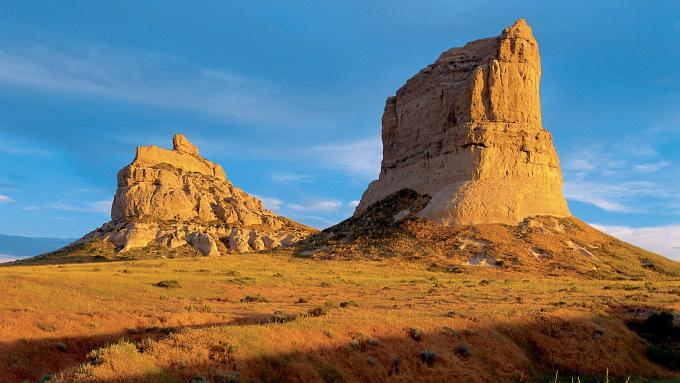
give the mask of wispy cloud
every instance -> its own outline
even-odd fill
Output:
[[[661,156],[654,146],[645,142],[636,143],[626,139],[622,139],[605,147],[600,144],[586,145],[573,152],[567,152],[563,159],[564,169],[564,194],[567,199],[588,204],[608,212],[646,214],[653,213],[670,214],[680,214],[676,204],[678,195],[680,195],[680,184],[677,180],[680,173],[680,167]]]
[[[109,199],[107,200],[103,200],[91,202],[86,202],[79,204],[68,203],[60,202],[51,203],[46,205],[45,208],[50,209],[70,211],[81,212],[106,214],[110,213],[113,200]]]
[[[49,151],[42,149],[25,146],[11,144],[11,143],[4,142],[0,144],[0,152],[20,156],[45,156],[51,154]]]
[[[326,227],[337,223],[351,215],[355,206],[357,205],[359,201],[354,201],[344,202],[332,199],[320,199],[302,202],[288,202],[278,198],[272,197],[254,196],[263,201],[264,206],[278,214],[292,218],[309,225],[320,228]]]
[[[265,207],[271,210],[280,212],[284,211],[300,213],[303,212],[334,212],[340,210],[344,205],[341,201],[326,199],[311,201],[303,204],[301,203],[293,203],[284,201],[278,198],[255,195],[254,196],[262,201]]]
[[[14,200],[8,196],[6,195],[0,195],[0,203],[10,203],[14,202]]]
[[[658,171],[669,166],[671,162],[667,161],[660,161],[653,163],[645,163],[634,165],[633,168],[636,172],[647,173],[653,173]]]
[[[590,204],[607,211],[618,212],[634,212],[644,208],[643,204],[636,206],[630,201],[643,197],[662,199],[671,197],[669,191],[652,182],[633,181],[610,184],[606,182],[596,181],[572,180],[564,183],[564,193],[566,198],[572,200]]]
[[[58,216],[47,216],[46,218],[57,221],[68,222],[74,222],[74,220],[75,219],[66,217]]]
[[[380,170],[380,165],[382,158],[382,143],[380,138],[372,138],[370,139],[363,139],[351,142],[345,142],[324,144],[312,147],[310,151],[313,156],[329,167],[349,173],[367,179],[377,178]]]
[[[0,153],[2,153],[17,156],[47,156],[52,154],[51,151],[29,142],[25,140],[2,133],[0,133]]]
[[[595,228],[630,243],[665,256],[680,262],[680,225],[675,225],[652,227],[645,227],[637,228],[622,226],[591,224]]]
[[[285,173],[276,173],[271,175],[271,180],[275,182],[284,183],[312,182],[314,178],[312,175],[307,174]]]
[[[358,200],[353,200],[349,202],[348,205],[350,208],[354,209],[359,205],[360,201]]]
[[[200,68],[188,69],[180,59],[166,55],[131,55],[92,49],[70,52],[61,52],[42,47],[36,47],[30,50],[18,51],[0,50],[0,82],[11,85],[77,94],[98,96],[128,102],[209,115],[223,119],[262,123],[271,123],[287,121],[301,121],[311,113],[301,106],[306,103],[297,100],[295,95],[285,94],[268,81],[243,75],[223,69]]]
[[[296,212],[334,212],[340,209],[343,205],[341,201],[333,200],[320,200],[318,201],[314,201],[304,205],[300,204],[286,204],[286,207],[290,210]]]

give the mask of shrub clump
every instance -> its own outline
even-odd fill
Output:
[[[422,340],[424,333],[422,329],[415,327],[411,327],[408,331],[409,336],[414,340],[418,342]]]
[[[342,375],[338,369],[333,366],[325,365],[318,368],[318,372],[321,377],[325,383],[330,383],[341,382],[343,379]]]
[[[244,287],[251,285],[252,281],[254,281],[254,278],[249,277],[245,276],[246,277],[237,276],[229,279],[225,282],[229,283]]]
[[[454,337],[458,337],[459,336],[459,332],[454,329],[450,327],[446,326],[441,329],[441,333],[444,334]]]
[[[461,343],[457,345],[455,349],[455,353],[459,356],[464,358],[472,356],[472,352],[471,351],[470,346],[464,343]]]
[[[380,343],[379,339],[368,336],[362,333],[355,333],[349,343],[350,349],[360,351],[365,351],[372,347],[377,347]]]
[[[328,313],[328,309],[324,307],[320,306],[318,306],[308,310],[307,315],[310,317],[317,317],[324,316]]]
[[[297,314],[287,314],[280,311],[275,311],[269,321],[272,323],[284,323],[296,320],[297,318]]]
[[[57,331],[57,326],[51,323],[39,322],[38,324],[37,322],[37,327],[43,331],[48,332],[53,332]]]
[[[260,294],[257,294],[253,295],[247,295],[239,300],[242,302],[249,303],[254,302],[263,303],[268,302],[268,299]]]
[[[429,367],[433,366],[436,359],[436,353],[432,351],[428,350],[424,350],[420,352],[420,360],[424,363],[426,363]]]
[[[163,280],[154,284],[154,286],[162,288],[177,288],[181,287],[178,280]]]
[[[185,311],[189,312],[210,313],[212,310],[211,306],[207,305],[190,305],[185,307]]]
[[[239,372],[233,371],[234,372],[218,373],[216,374],[214,378],[216,383],[236,383],[240,382],[240,376]]]

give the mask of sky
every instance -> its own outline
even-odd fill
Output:
[[[680,260],[680,76],[680,1],[469,2],[445,1],[252,1],[189,1],[42,2],[3,1],[0,16],[0,234],[76,238],[107,222],[116,184],[116,172],[133,160],[136,145],[170,146],[173,133],[183,132],[207,158],[222,165],[232,183],[263,199],[267,208],[320,229],[348,218],[368,183],[378,175],[381,157],[380,122],[385,100],[407,80],[449,48],[480,38],[495,36],[521,16],[529,22],[540,45],[543,70],[541,92],[544,127],[551,132],[561,160],[565,194],[574,215],[628,241]]]

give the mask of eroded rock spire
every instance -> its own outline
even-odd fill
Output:
[[[222,167],[200,156],[198,149],[183,134],[176,134],[173,138],[173,150],[152,146],[139,146],[133,162],[118,172],[118,185],[111,211],[112,221],[84,237],[80,242],[99,240],[112,243],[119,252],[141,247],[158,246],[176,249],[185,246],[192,247],[204,255],[250,252],[289,245],[306,236],[315,230],[275,214],[265,208],[260,200],[232,185],[227,179]]]
[[[538,215],[571,216],[562,192],[562,178],[558,159],[550,133],[542,128],[539,91],[541,68],[538,46],[530,27],[521,18],[499,36],[470,42],[462,48],[453,48],[443,53],[435,63],[420,71],[387,100],[382,120],[383,157],[379,179],[370,184],[356,210],[355,215],[394,192],[408,188],[433,198],[418,215],[443,225],[490,223],[514,224],[529,216]]]

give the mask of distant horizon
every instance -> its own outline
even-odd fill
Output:
[[[131,162],[137,145],[170,147],[172,134],[180,131],[199,147],[206,158],[223,166],[230,182],[258,198],[272,211],[317,228],[326,228],[349,217],[369,182],[377,177],[382,157],[380,131],[384,100],[446,50],[482,38],[497,36],[518,18],[526,19],[539,43],[542,61],[541,99],[544,128],[551,132],[561,162],[565,195],[573,215],[618,238],[680,261],[680,112],[680,76],[667,69],[680,58],[680,3],[591,2],[581,1],[549,6],[526,1],[508,4],[431,1],[427,5],[399,2],[321,4],[309,3],[278,5],[223,3],[203,7],[170,0],[163,5],[116,3],[104,5],[81,1],[70,7],[44,3],[38,13],[32,4],[15,4],[0,15],[0,163],[0,233],[30,237],[76,239],[108,221],[118,170]]]

